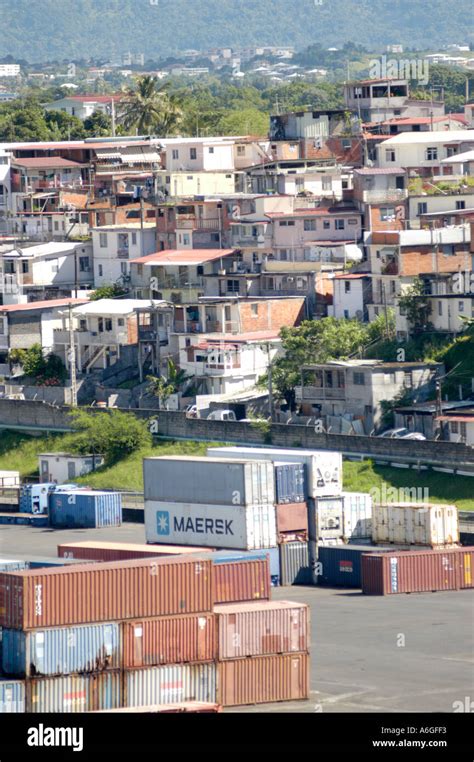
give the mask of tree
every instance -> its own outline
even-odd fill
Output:
[[[125,296],[127,292],[124,288],[116,284],[111,285],[106,285],[98,287],[95,291],[91,293],[90,298],[91,301],[96,301],[101,299],[105,299],[118,298]]]
[[[160,406],[164,405],[171,394],[177,394],[191,377],[182,369],[178,368],[171,358],[168,358],[168,368],[167,377],[163,376],[158,377],[150,375],[146,378],[150,382],[148,389],[152,395],[158,397],[160,402]]]
[[[80,140],[86,137],[86,135],[83,122],[78,118],[61,111],[48,110],[45,114],[45,122],[55,139],[62,140]]]
[[[228,112],[219,120],[218,127],[218,134],[227,135],[251,135],[264,136],[268,134],[269,122],[269,116],[265,113],[263,113],[256,108],[246,108]]]
[[[152,442],[152,436],[148,428],[147,421],[136,417],[132,414],[113,409],[107,412],[93,413],[79,407],[70,413],[73,426],[79,433],[75,446],[77,451],[83,453],[96,452],[104,455],[107,464],[113,463],[138,450],[151,446]]]
[[[51,353],[44,355],[43,350],[40,344],[35,344],[28,349],[12,350],[9,355],[10,362],[20,364],[25,375],[34,379],[38,385],[57,386],[63,383],[67,375],[66,369],[60,357]]]
[[[87,134],[91,137],[106,137],[112,135],[112,121],[110,116],[100,111],[95,111],[91,116],[84,120],[84,128]]]
[[[154,133],[164,136],[175,133],[182,120],[182,111],[176,96],[169,93],[169,87],[167,83],[159,87],[157,78],[146,75],[137,79],[135,88],[128,88],[123,99],[120,103],[118,116],[118,120],[127,131],[134,131],[138,134],[149,134]]]
[[[411,331],[416,334],[427,330],[432,326],[429,322],[429,317],[431,313],[431,304],[425,293],[425,287],[423,282],[420,278],[416,278],[411,286],[398,300],[398,305],[401,313],[405,315]]]

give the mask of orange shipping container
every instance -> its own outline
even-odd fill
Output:
[[[239,602],[240,601],[269,600],[271,591],[270,566],[268,557],[264,559],[240,560],[213,564],[213,578],[214,600],[216,604]]]
[[[216,606],[214,610],[217,617],[218,659],[236,659],[245,657],[308,651],[309,645],[309,610],[307,605],[284,601],[264,601]]]
[[[209,548],[187,546],[159,545],[91,541],[87,542],[70,543],[58,545],[58,557],[107,562],[162,556],[184,555],[199,552],[210,552]]]
[[[182,557],[174,558],[160,558],[97,564],[80,564],[66,567],[31,570],[0,574],[0,626],[26,630],[43,627],[130,619],[212,611],[212,564],[210,560]]]
[[[307,533],[308,529],[307,505],[305,501],[304,503],[280,504],[276,506],[276,517],[277,531],[279,534],[294,533]]]
[[[199,662],[210,661],[216,658],[215,618],[213,614],[201,613],[193,615],[158,618],[124,622],[122,626],[123,660],[123,668],[131,668],[191,662]]]
[[[218,702],[223,706],[235,706],[307,699],[309,698],[309,655],[305,653],[267,656],[219,662],[218,667]]]

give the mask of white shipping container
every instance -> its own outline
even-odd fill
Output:
[[[316,529],[317,541],[325,543],[336,544],[343,541],[343,508],[344,502],[342,497],[325,497],[308,501],[310,536],[311,538],[311,526],[314,525]],[[313,519],[311,512],[315,513]]]
[[[204,547],[250,550],[275,547],[277,543],[275,505],[254,505],[248,506],[230,505],[208,505],[145,500],[145,525],[146,539],[148,543],[185,545],[198,545]]]
[[[294,462],[304,463],[307,467],[308,489],[309,497],[316,498],[326,496],[336,496],[341,495],[343,474],[342,461],[342,454],[334,451],[294,449],[235,447],[234,447],[220,447],[216,448],[208,448],[207,453],[210,458],[245,458],[249,460],[264,460]]]
[[[366,539],[372,537],[372,496],[368,493],[343,492],[343,536],[345,540],[350,541],[358,539]]]
[[[459,543],[458,512],[456,506],[451,505],[420,503],[388,503],[384,504],[374,504],[372,522],[372,538],[374,543],[392,543],[398,545],[412,545],[429,546],[434,548],[452,545]]]
[[[193,503],[223,505],[230,503],[234,505],[266,505],[275,502],[274,466],[264,457],[257,463],[241,458],[229,457],[225,459],[191,456],[170,456],[155,458],[145,458],[143,462],[145,499],[183,503]]]

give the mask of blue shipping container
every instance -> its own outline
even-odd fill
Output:
[[[120,526],[122,522],[122,497],[120,493],[112,492],[86,491],[76,491],[62,492],[58,491],[50,495],[50,522],[53,527],[92,528],[115,526]]]
[[[19,506],[20,513],[39,514],[47,514],[48,510],[49,496],[51,492],[57,485],[53,483],[43,483],[35,485],[25,485],[20,489]]]
[[[318,546],[318,559],[320,574],[318,577],[318,583],[322,585],[361,588],[361,558],[363,553],[376,553],[393,551],[393,547],[387,548],[382,548],[378,546],[360,545],[348,544],[350,545]]]
[[[28,561],[15,559],[14,560],[8,559],[0,559],[0,572],[10,572],[22,570],[29,568]]]
[[[306,465],[302,463],[284,462],[275,462],[274,467],[276,491],[276,502],[279,504],[305,502],[307,497],[306,474]]]
[[[120,632],[118,623],[108,623],[37,630],[28,632],[3,628],[2,649],[2,668],[5,675],[21,677],[50,676],[98,672],[120,668]]]
[[[34,713],[65,713],[88,712],[115,709],[121,707],[121,672],[116,670],[86,675],[72,675],[53,677],[32,678],[26,681],[26,711]]]
[[[2,680],[0,682],[0,713],[23,713],[26,711],[25,706],[25,685],[24,681],[16,680]]]

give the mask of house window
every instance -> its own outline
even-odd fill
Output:
[[[179,150],[177,149],[173,149],[172,152],[172,156],[173,160],[178,160],[179,158]]]
[[[139,277],[143,276],[143,265],[137,265],[137,273]]]
[[[323,176],[322,181],[322,190],[324,191],[328,191],[332,190],[332,177],[330,176]]]
[[[237,156],[245,156],[246,151],[246,147],[242,145],[238,145],[240,146],[237,146]]]
[[[454,421],[452,421],[451,423],[450,421],[451,432],[454,434],[458,434],[459,432],[458,422]]]
[[[287,261],[288,259],[288,251],[285,249],[281,249],[279,253],[279,259],[282,261]]]
[[[440,301],[438,301],[438,315],[441,316],[443,315],[443,303]]]
[[[353,381],[354,385],[365,385],[365,374],[361,372],[354,372],[353,375]]]
[[[345,281],[345,293],[350,293],[351,289],[351,285],[350,281]]]
[[[2,318],[0,318],[0,335],[4,335],[5,331],[4,323],[4,319]]]
[[[335,229],[338,230],[344,230],[345,226],[345,220],[341,219],[337,220],[335,220]]]
[[[90,264],[89,257],[80,257],[79,260],[79,268],[80,272],[88,272],[90,269]]]
[[[434,161],[438,159],[438,151],[437,147],[428,147],[426,150],[426,160],[429,161]]]
[[[441,251],[443,255],[448,256],[454,256],[455,254],[455,248],[453,244],[445,244],[441,246]]]
[[[276,290],[275,289],[275,282],[273,278],[268,278],[267,281],[267,290],[272,291]]]
[[[395,211],[394,207],[380,207],[380,217],[381,221],[386,221],[395,219]]]
[[[251,316],[254,317],[258,317],[259,307],[259,305],[257,304],[252,304],[251,307]]]
[[[59,269],[59,266],[57,261],[55,261],[51,266],[51,272],[54,273],[58,273]]]
[[[187,179],[188,181],[192,181],[193,179],[193,175],[189,175],[191,176],[187,176]]]
[[[113,328],[112,319],[108,318],[106,319],[105,320],[105,331],[107,332],[111,332]]]
[[[412,388],[413,384],[413,380],[412,373],[411,371],[408,371],[404,373],[404,380],[403,382],[405,387],[410,388]]]
[[[100,248],[106,248],[107,246],[107,234],[105,233],[100,233],[99,236],[99,244]]]
[[[395,151],[391,149],[386,149],[385,153],[385,157],[387,162],[395,162],[396,158],[395,153]]]
[[[328,230],[326,229],[330,229],[330,220],[325,219],[324,221],[323,219],[323,229]]]
[[[98,321],[98,332],[102,333],[104,330],[104,323],[103,318],[99,318]]]
[[[461,422],[460,425],[460,431],[461,437],[465,439],[467,435],[467,426],[466,422]]]
[[[460,312],[464,312],[464,301],[460,301],[458,304],[458,311]]]
[[[349,220],[348,218],[348,225],[354,226],[358,224],[358,220],[354,218],[350,218]]]
[[[121,273],[123,275],[127,275],[127,264],[126,262],[122,262],[120,263]]]
[[[99,264],[98,267],[98,273],[99,277],[102,277],[103,275],[103,265]]]
[[[215,152],[215,151],[214,147],[209,147],[209,154],[214,154]]]
[[[21,270],[23,274],[27,274],[29,271],[29,263],[24,261],[21,264]]]
[[[125,322],[124,318],[118,318],[118,326],[120,327],[124,327],[125,323]]]
[[[456,155],[457,151],[457,147],[455,146],[447,146],[447,156],[448,158],[453,156]]]
[[[316,231],[317,227],[316,226],[316,220],[304,220],[304,230],[307,231]]]
[[[466,207],[465,201],[463,200],[461,201],[456,201],[456,210],[464,210]]]
[[[137,234],[136,232],[132,232],[131,236],[132,240],[132,245],[136,245],[137,243]]]
[[[427,212],[427,202],[419,202],[417,206],[417,216],[428,213]]]
[[[185,245],[189,245],[190,243],[190,238],[189,234],[183,234],[183,244]]]
[[[190,151],[190,159],[192,160],[196,160],[197,158],[197,149],[195,148],[191,148]]]
[[[349,310],[345,309],[344,312],[344,317],[345,319],[349,319]]]
[[[235,293],[239,293],[239,280],[227,280],[227,292]]]

